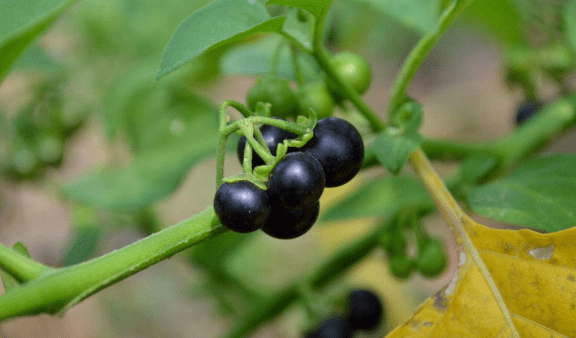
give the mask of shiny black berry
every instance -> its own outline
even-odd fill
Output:
[[[344,184],[348,182],[360,171],[364,156],[364,145],[360,134],[356,128],[348,122],[339,118],[332,117],[319,120],[314,130],[314,137],[300,150],[315,157],[320,163],[324,170],[326,182],[326,187],[336,187]]]
[[[342,318],[338,317],[330,317],[320,324],[319,328],[315,331],[309,334],[308,337],[323,338],[349,338],[353,337],[354,329],[350,323],[346,320]]]
[[[370,290],[355,290],[351,292],[349,297],[348,320],[356,330],[372,330],[378,327],[382,321],[384,309],[378,296]]]
[[[325,183],[324,172],[320,163],[313,157],[305,153],[299,152],[294,152],[284,156],[271,173],[268,183],[268,192],[273,204],[277,204],[285,208],[301,209],[311,205],[318,201],[324,189]]]
[[[274,156],[276,155],[276,151],[278,144],[282,143],[284,140],[289,139],[297,138],[296,134],[290,132],[280,128],[268,125],[264,125],[259,128],[266,142],[269,149]],[[247,140],[245,136],[242,136],[239,140],[237,148],[237,155],[240,162],[242,164],[244,156],[245,145]],[[252,151],[252,168],[264,164],[264,161],[257,154],[253,149]]]
[[[267,222],[271,209],[268,193],[249,181],[238,181],[230,183],[226,182],[222,184],[216,193],[214,201],[214,209],[222,225],[232,231],[240,233],[246,233],[255,231],[261,228]]]
[[[292,209],[284,208],[278,205],[273,205],[268,220],[261,230],[270,236],[279,239],[291,239],[299,237],[309,231],[317,219],[319,212],[319,201],[306,208],[305,209]]]

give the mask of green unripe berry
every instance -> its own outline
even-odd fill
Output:
[[[388,232],[384,242],[384,238],[381,239],[381,242],[384,246],[384,248],[389,256],[394,256],[405,255],[407,243],[404,231],[394,231],[389,233]]]
[[[26,145],[21,145],[16,148],[13,153],[12,158],[12,165],[14,170],[17,174],[24,175],[28,175],[32,174],[38,165],[38,158],[34,151],[30,147]]]
[[[421,275],[428,277],[435,277],[439,275],[443,272],[447,265],[447,259],[444,248],[442,242],[436,239],[431,239],[423,246],[422,250],[420,250],[417,261],[417,268]]]
[[[298,103],[296,97],[289,84],[289,80],[281,79],[275,76],[264,76],[266,77],[259,78],[249,92],[247,98],[249,108],[254,111],[258,102],[270,103],[272,115],[285,118],[290,117],[296,118],[298,110]]]
[[[393,276],[400,279],[405,279],[409,277],[415,265],[413,260],[403,255],[396,256],[392,256],[389,258],[388,265],[389,269]]]
[[[63,142],[61,138],[55,135],[46,135],[38,140],[38,155],[41,161],[46,162],[44,163],[54,164],[58,162],[62,159],[64,146]]]
[[[372,75],[370,64],[360,55],[347,51],[335,55],[330,61],[332,66],[338,75],[344,82],[349,84],[354,90],[360,94],[363,94],[370,86]],[[341,97],[340,90],[337,84],[332,81],[328,81],[328,87],[335,97]]]
[[[298,88],[297,96],[300,110],[300,115],[309,116],[308,108],[312,108],[316,113],[318,119],[326,118],[332,116],[334,108],[334,102],[324,82],[316,82],[314,83],[310,83]]]

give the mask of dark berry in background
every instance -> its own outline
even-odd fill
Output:
[[[322,338],[349,338],[353,337],[354,329],[350,323],[346,320],[342,318],[338,317],[330,317],[320,324],[319,328],[315,331],[311,333],[308,333],[307,337]]]
[[[243,233],[253,232],[261,228],[267,222],[271,209],[269,198],[267,192],[259,188],[251,182],[247,181],[237,181],[230,183],[226,182],[222,184],[216,193],[214,201],[214,206],[215,212],[223,226],[234,232]]]
[[[291,239],[299,237],[308,232],[317,220],[319,212],[319,200],[315,204],[303,209],[292,209],[284,208],[278,205],[273,205],[268,220],[261,230],[270,236],[279,239]]]
[[[515,121],[517,126],[521,125],[529,119],[542,108],[543,104],[540,102],[532,100],[525,100],[518,108],[516,114]]]
[[[283,129],[268,125],[264,125],[259,128],[267,145],[273,156],[275,156],[278,144],[282,143],[284,140],[297,138],[297,135]],[[239,140],[237,148],[237,155],[240,162],[242,164],[244,156],[245,147],[247,140],[245,136],[242,136]],[[263,160],[257,154],[253,149],[252,152],[252,168],[261,165],[265,164]]]
[[[377,328],[382,321],[384,309],[379,297],[373,292],[368,290],[355,290],[350,293],[349,300],[348,319],[354,329],[361,330],[372,330]]]
[[[268,192],[273,204],[278,204],[286,208],[300,209],[314,204],[320,197],[324,189],[325,183],[324,172],[320,163],[313,157],[305,153],[299,152],[296,152],[285,155],[277,164],[270,176],[268,183]]]
[[[350,181],[360,171],[364,157],[364,145],[360,134],[356,128],[347,121],[339,118],[332,117],[319,120],[314,129],[314,137],[300,150],[311,155],[317,159],[323,167],[326,181],[326,187],[336,187],[344,184]]]

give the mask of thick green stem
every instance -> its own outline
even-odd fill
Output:
[[[466,143],[454,141],[435,139],[424,139],[421,146],[425,153],[432,159],[449,159],[460,160],[474,154],[486,153],[491,152],[490,148],[490,143]]]
[[[523,125],[515,130],[515,132],[498,141],[494,142],[493,147],[494,151],[500,155],[500,167],[504,170],[508,169],[520,160],[546,144],[553,137],[559,134],[564,130],[576,124],[576,96],[572,95],[557,100],[551,104],[545,106],[542,110]]]
[[[421,64],[425,59],[444,33],[457,17],[473,0],[455,0],[443,13],[435,28],[424,36],[420,40],[413,49],[405,61],[399,74],[396,79],[391,91],[388,109],[388,116],[390,121],[395,121],[394,116],[398,108],[406,98],[406,92],[413,78]]]
[[[34,279],[51,270],[51,268],[41,264],[10,248],[0,245],[0,269],[8,273],[13,277],[20,282],[25,282]]]
[[[19,288],[10,291],[0,297],[0,320],[23,315],[31,315],[45,312],[52,313],[63,312],[80,301],[104,288],[128,277],[162,260],[166,259],[183,250],[226,231],[220,224],[211,206],[194,217],[164,229],[128,246],[92,260],[65,268],[51,270],[24,284]]]
[[[313,53],[318,63],[330,79],[333,81],[342,89],[343,93],[365,118],[369,121],[371,128],[374,132],[378,132],[384,129],[386,125],[369,106],[365,103],[360,94],[353,89],[349,84],[344,82],[336,72],[331,64],[326,50],[324,49],[322,41],[322,32],[325,16],[320,17],[322,18],[316,20],[314,28],[313,49]]]

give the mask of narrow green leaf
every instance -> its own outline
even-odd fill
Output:
[[[50,24],[69,6],[74,2],[71,0],[20,1],[7,0],[0,0],[0,81],[2,80],[12,65],[29,44]]]
[[[206,51],[231,42],[245,39],[255,34],[281,31],[285,18],[281,17],[271,18],[263,5],[259,1],[249,0],[216,0],[192,14],[181,23],[171,37],[163,53],[161,64],[157,73],[157,78],[165,76]]]
[[[468,196],[469,203],[474,211],[480,215],[502,221],[548,231],[557,231],[576,226],[576,155],[556,155],[540,156],[529,159],[514,172],[503,178],[473,189]]]
[[[371,181],[364,185],[348,196],[342,201],[328,210],[324,215],[322,220],[326,221],[355,218],[360,217],[381,217],[393,213],[402,208],[409,207],[420,207],[424,208],[433,207],[433,202],[426,190],[420,183],[411,177],[401,176],[394,177],[386,177]]]
[[[67,245],[69,249],[67,249],[61,265],[64,266],[70,266],[87,260],[93,256],[96,250],[98,244],[102,236],[102,230],[96,225],[85,225],[75,229]]]
[[[404,135],[393,135],[389,129],[378,135],[378,136],[370,147],[370,151],[375,154],[379,162],[389,170],[392,174],[398,174],[402,169],[406,163],[410,155],[422,142],[422,138],[420,134],[416,132],[410,132]]]
[[[372,4],[377,9],[393,17],[408,27],[415,29],[419,33],[424,34],[434,29],[440,16],[440,0],[405,0],[401,1],[393,0],[357,0]]]
[[[271,0],[266,3],[269,4],[275,4],[285,6],[291,6],[301,8],[309,11],[317,18],[325,15],[327,11],[332,4],[333,0]]]
[[[228,257],[250,239],[253,237],[253,234],[241,234],[230,231],[222,235],[202,243],[194,247],[192,255],[195,262],[200,265],[209,269],[214,269],[218,270],[222,269],[224,260]]]
[[[573,48],[576,49],[576,0],[571,0],[566,3],[563,11],[562,12],[563,17],[566,27],[566,33],[569,40]]]
[[[526,41],[522,30],[524,25],[516,7],[514,1],[506,0],[493,0],[491,1],[473,1],[463,14],[463,19],[473,22],[485,28],[495,36],[501,43],[509,45],[520,44]]]

